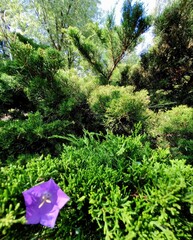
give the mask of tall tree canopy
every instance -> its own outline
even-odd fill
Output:
[[[49,44],[53,47],[59,50],[64,49],[66,44],[64,30],[70,26],[75,26],[81,29],[83,29],[86,23],[97,18],[99,12],[98,9],[99,0],[94,1],[90,0],[55,0],[51,1],[47,0],[28,0],[22,1],[18,0],[10,1],[2,0],[0,4],[0,9],[2,14],[1,21],[1,33],[3,28],[5,31],[5,25],[13,31],[21,31],[25,35],[29,37],[44,43]]]

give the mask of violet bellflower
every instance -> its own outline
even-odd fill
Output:
[[[56,225],[55,224],[58,214],[60,210],[70,199],[59,187],[54,181],[55,180],[51,179],[49,181],[42,183],[27,190],[23,192],[26,208],[26,216],[27,224],[37,224],[39,223],[45,226],[52,228]]]

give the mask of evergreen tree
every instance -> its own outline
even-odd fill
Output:
[[[127,53],[132,51],[135,47],[139,41],[140,36],[147,30],[150,25],[150,18],[146,16],[144,12],[143,5],[137,2],[133,4],[131,1],[125,1],[123,5],[122,12],[121,26],[115,26],[114,15],[110,14],[107,19],[106,25],[103,27],[99,27],[98,24],[93,24],[89,26],[89,33],[82,32],[76,28],[69,28],[69,34],[74,44],[78,49],[82,55],[100,77],[102,84],[106,84],[110,83],[113,74],[121,61]]]
[[[179,0],[171,5],[170,7],[166,8],[162,14],[158,16],[155,22],[155,31],[157,43],[155,45],[148,53],[142,54],[141,65],[141,69],[135,72],[135,83],[139,89],[146,88],[155,93],[158,90],[162,90],[168,93],[167,98],[170,101],[179,104],[183,103],[186,104],[193,105],[192,91],[193,81],[192,62],[193,64],[193,46],[192,42],[193,30],[193,2],[190,0]]]

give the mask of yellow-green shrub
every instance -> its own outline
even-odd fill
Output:
[[[90,106],[93,111],[96,115],[99,121],[102,121],[106,128],[111,130],[117,133],[130,133],[133,128],[135,124],[141,122],[143,127],[145,127],[147,123],[146,121],[149,115],[148,110],[149,99],[148,94],[146,90],[135,92],[132,86],[123,87],[106,85],[107,86],[100,86],[93,91],[92,91],[88,100]]]
[[[193,163],[193,158],[192,160],[193,152],[193,108],[185,106],[186,105],[180,105],[180,106],[172,108],[172,109],[165,112],[161,111],[159,112],[153,121],[152,127],[150,132],[153,136],[157,138],[158,142],[158,145],[164,147],[171,147],[171,148],[173,152],[176,156],[182,155],[188,159],[189,159],[189,162]]]

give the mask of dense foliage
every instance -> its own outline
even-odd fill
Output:
[[[193,2],[190,0],[185,0],[181,1],[176,1],[159,16],[155,21],[155,29],[154,31],[157,37],[155,46],[154,46],[146,53],[142,54],[141,62],[141,66],[135,70],[133,76],[131,77],[139,89],[144,88],[148,89],[152,94],[152,101],[157,104],[157,95],[162,96],[164,95],[159,93],[165,91],[165,102],[174,102],[177,104],[187,104],[191,106],[193,105],[192,91],[193,81],[192,63],[193,61],[193,38],[192,40],[193,32]]]
[[[156,122],[153,123],[154,127],[150,130],[153,136],[157,138],[157,142],[159,146],[165,147],[170,146],[171,150],[172,151],[174,155],[179,156],[181,155],[189,160],[189,163],[193,163],[192,161],[193,149],[192,145],[193,141],[193,124],[192,126],[193,118],[193,108],[182,105],[181,106],[173,108],[170,110],[166,112],[159,112],[156,117]]]
[[[141,122],[144,128],[146,128],[148,121],[150,110],[148,110],[149,99],[147,91],[143,90],[134,92],[134,88],[131,86],[124,87],[114,86],[100,86],[92,91],[88,99],[89,105],[96,116],[97,121],[102,121],[106,129],[110,130],[115,133],[119,133],[130,134],[135,125]]]
[[[168,150],[152,150],[145,136],[139,136],[121,137],[110,134],[106,136],[86,133],[82,138],[67,137],[71,144],[65,146],[59,158],[48,157],[36,157],[22,156],[15,162],[1,168],[1,220],[0,225],[7,239],[11,239],[14,233],[14,239],[21,239],[21,233],[24,239],[49,239],[53,237],[57,239],[141,239],[192,239],[192,205],[193,197],[192,193],[193,175],[193,170],[191,166],[186,164],[184,160],[172,159]],[[60,213],[57,223],[57,227],[51,230],[39,226],[21,225],[24,221],[23,216],[25,210],[21,195],[22,191],[42,181],[48,180],[52,176],[72,199]]]
[[[107,16],[105,22],[96,22],[99,11],[97,7],[98,1],[50,1],[46,0],[36,1],[15,1],[7,2],[3,0],[1,4],[0,41],[2,50],[0,60],[0,235],[0,239],[39,239],[124,240],[193,239],[193,147],[192,48],[192,0],[176,0],[154,19],[155,44],[140,56],[135,55],[135,48],[141,40],[141,35],[150,27],[150,17],[146,16],[141,3],[124,2],[120,26],[115,25],[113,13]],[[70,196],[70,200],[60,212],[55,228],[51,229],[37,225],[27,225],[25,218],[25,206],[22,192],[37,184],[52,179]],[[25,30],[23,35],[13,31],[15,29]],[[29,15],[35,20],[34,24],[25,17]]]

